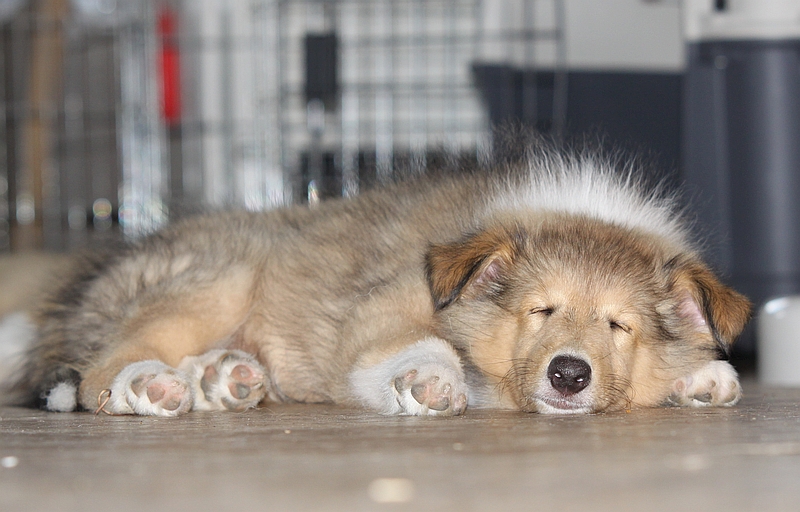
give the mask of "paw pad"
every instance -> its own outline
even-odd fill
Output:
[[[467,406],[466,390],[462,383],[457,381],[455,386],[448,380],[444,380],[438,375],[423,376],[417,369],[413,369],[401,376],[396,378],[394,384],[396,390],[400,396],[409,394],[418,405],[425,409],[439,413],[457,415],[463,413]]]
[[[665,402],[670,405],[696,407],[711,406],[731,406],[738,402],[741,397],[741,389],[736,372],[726,361],[712,361],[690,375],[677,379],[673,384],[672,392]]]
[[[132,380],[130,385],[131,389],[136,396],[142,399],[144,394],[151,404],[167,411],[174,412],[179,410],[182,405],[186,405],[188,386],[186,382],[174,378],[174,376],[168,373],[141,375]]]
[[[157,360],[149,360],[132,363],[124,368],[115,378],[107,392],[102,394],[106,396],[106,400],[99,404],[98,410],[111,414],[131,414],[161,416],[176,416],[191,410],[194,400],[194,393],[185,375],[180,371]]]
[[[225,410],[240,411],[256,406],[266,394],[266,373],[259,363],[250,355],[237,350],[214,350],[200,356],[185,358],[180,365],[197,378],[197,383],[201,396],[195,405],[195,409],[204,410]]]

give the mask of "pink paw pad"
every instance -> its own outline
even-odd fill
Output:
[[[233,352],[225,354],[210,365],[206,367],[200,382],[200,387],[209,403],[218,400],[227,410],[240,411],[255,406],[265,394],[265,374],[256,361],[249,358],[244,358],[242,354]],[[226,389],[227,393],[220,394],[220,389]]]
[[[252,390],[261,386],[264,377],[263,374],[257,373],[247,365],[239,364],[231,372],[230,377],[232,381],[228,386],[232,396],[240,400],[248,398]]]
[[[433,376],[421,379],[417,370],[411,370],[401,377],[395,379],[395,388],[401,393],[409,389],[412,396],[418,403],[425,406],[434,411],[448,411],[452,414],[462,414],[467,407],[467,398],[465,393],[460,393],[454,396],[453,387],[450,383],[441,381],[439,376]]]
[[[151,404],[162,408],[167,411],[177,411],[188,404],[190,395],[187,384],[166,373],[156,374],[140,375],[131,381],[131,390],[139,397],[146,395]]]

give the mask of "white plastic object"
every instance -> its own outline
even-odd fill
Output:
[[[757,320],[758,366],[758,375],[760,382],[769,385],[792,387],[800,387],[800,296],[788,296],[770,300],[760,309]]]

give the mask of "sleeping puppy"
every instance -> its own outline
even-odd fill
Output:
[[[263,212],[217,213],[186,219],[107,254],[82,258],[36,314],[37,335],[12,394],[20,401],[58,411],[102,408],[106,413],[175,416],[194,410],[244,410],[265,401],[338,403],[363,406],[384,414],[455,415],[470,407],[515,409],[543,413],[590,413],[634,407],[734,405],[742,395],[735,370],[724,359],[750,316],[747,299],[722,284],[701,260],[671,199],[640,187],[632,170],[624,175],[595,155],[559,153],[540,148],[521,162],[400,182],[353,198]]]

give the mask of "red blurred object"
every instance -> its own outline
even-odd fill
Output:
[[[162,114],[167,125],[172,126],[179,124],[181,113],[180,53],[177,41],[177,17],[174,11],[168,7],[163,7],[159,13],[158,22],[158,32],[161,39],[161,72]]]

